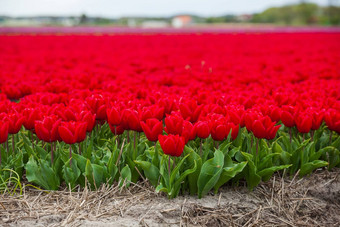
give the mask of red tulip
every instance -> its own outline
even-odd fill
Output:
[[[23,123],[24,127],[28,130],[30,130],[34,129],[35,123],[35,121],[43,119],[42,118],[40,109],[36,107],[37,108],[25,108],[22,113],[23,113],[24,117],[24,121]]]
[[[237,137],[239,132],[239,125],[235,124],[231,122],[228,122],[226,126],[226,138],[227,138],[230,132],[231,129],[231,137],[234,141]]]
[[[110,129],[113,134],[116,135],[120,135],[124,133],[125,129],[122,125],[116,126],[109,124]]]
[[[122,116],[118,108],[115,107],[111,107],[106,110],[107,113],[108,123],[112,125],[116,126],[120,124],[122,119]]]
[[[1,144],[7,141],[8,135],[9,123],[6,121],[0,121],[0,144]]]
[[[151,118],[146,120],[146,123],[142,121],[140,123],[143,130],[148,140],[154,142],[158,140],[158,136],[162,134],[163,132],[163,126],[162,122],[154,118]]]
[[[78,122],[73,121],[69,122],[62,122],[58,129],[59,134],[61,138],[64,142],[68,144],[72,144],[81,142],[85,139],[86,135],[87,123],[85,122]]]
[[[294,127],[295,125],[294,117],[295,113],[294,107],[290,106],[285,106],[282,110],[280,118],[283,124],[287,127]]]
[[[53,142],[58,140],[59,139],[58,128],[61,122],[61,120],[55,115],[50,115],[52,116],[48,116],[44,117],[42,121],[36,121],[35,124],[35,131],[38,138],[46,142]]]
[[[210,130],[208,122],[204,121],[199,121],[194,125],[197,136],[202,139],[208,138],[210,134]]]
[[[266,117],[263,117],[254,121],[252,125],[252,131],[255,136],[256,137],[260,139],[264,138],[270,140],[275,138],[277,132],[281,125],[279,125],[275,126],[275,122],[272,122],[270,118],[268,116],[264,116]]]
[[[95,120],[96,116],[94,113],[94,115],[89,111],[82,111],[77,117],[77,121],[85,122],[87,123],[87,127],[86,131],[89,132],[91,132],[93,129],[95,125]]]
[[[227,132],[227,127],[226,122],[220,121],[215,121],[211,123],[211,137],[216,141],[221,141],[225,139]]]
[[[122,119],[126,122],[124,122],[128,127],[129,130],[137,131],[138,132],[142,132],[143,130],[140,124],[139,115],[137,111],[132,109],[125,109],[124,114],[124,118]]]
[[[313,122],[313,119],[311,115],[306,113],[297,113],[295,117],[295,123],[299,132],[302,133],[307,133],[311,130]]]
[[[6,121],[8,121],[9,125],[9,129],[8,130],[9,134],[14,134],[18,133],[22,126],[24,121],[24,117],[20,114],[15,112],[7,114],[1,114],[0,119],[2,119]]]
[[[169,134],[171,135],[159,135],[158,139],[160,143],[162,149],[164,153],[165,154],[178,157],[182,154],[184,149],[185,143],[185,138],[178,135],[173,135]]]
[[[185,143],[186,143],[190,140],[194,140],[196,137],[196,132],[194,127],[190,121],[183,121],[183,126],[181,136],[185,138]]]
[[[165,126],[166,124],[165,130],[168,134],[181,135],[183,128],[183,119],[180,115],[176,114],[171,114],[173,115],[167,115],[165,119]]]
[[[336,132],[340,134],[340,112],[335,110],[336,109],[329,109],[325,114],[325,120],[327,127],[331,130]]]

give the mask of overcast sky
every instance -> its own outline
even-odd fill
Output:
[[[60,15],[64,16],[86,14],[92,16],[102,16],[114,18],[124,16],[171,16],[175,14],[190,13],[205,16],[211,16],[229,14],[236,14],[260,12],[265,9],[272,6],[279,6],[290,3],[296,3],[300,0],[0,0],[0,15],[17,16],[55,15]],[[307,0],[304,2],[314,2],[323,5],[327,4],[328,0]],[[338,0],[333,0],[333,2],[338,2]]]

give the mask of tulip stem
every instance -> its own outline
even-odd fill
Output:
[[[127,143],[130,143],[130,138],[129,135],[130,137],[130,132],[131,131],[127,130]]]
[[[1,146],[0,149],[0,167],[1,165],[1,160],[2,162],[1,157]]]
[[[51,167],[53,165],[54,159],[54,145],[52,141],[51,143]]]
[[[292,128],[290,126],[289,130],[290,142],[291,144],[292,141]]]
[[[202,153],[203,141],[202,140],[204,139],[200,139],[200,155],[202,158]]]
[[[332,143],[332,131],[330,131],[329,142],[330,140],[330,146]]]
[[[82,150],[81,145],[81,141],[79,144],[79,153],[81,156]]]
[[[8,140],[7,138],[6,145],[7,151],[7,155],[9,155],[9,147]]]
[[[32,146],[33,149],[33,151],[35,146],[34,141],[34,135],[32,131],[30,131],[30,134]]]
[[[70,167],[72,167],[72,148],[70,143],[69,147],[69,151],[70,163]]]
[[[253,135],[251,133],[251,140],[250,149],[249,153],[251,153],[252,148],[253,144]]]
[[[15,145],[14,140],[15,138],[13,133],[12,136],[12,153],[14,154]]]
[[[133,159],[135,160],[137,156],[137,152],[136,141],[136,136],[137,132],[135,130],[134,132],[134,152]]]
[[[168,163],[168,168],[169,180],[170,182],[171,169],[170,171],[171,165],[171,158],[169,154]]]
[[[258,149],[259,143],[259,139],[256,139],[256,155],[258,155]]]
[[[311,141],[313,141],[314,134],[314,130],[311,130],[310,133],[311,137]]]
[[[122,144],[120,152],[116,162],[116,166],[117,166],[122,154],[125,141],[125,139],[124,137]]]

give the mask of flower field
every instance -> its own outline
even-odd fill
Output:
[[[49,190],[89,186],[96,190],[104,183],[127,187],[131,184],[146,180],[159,192],[165,193],[170,199],[182,194],[196,195],[200,198],[210,192],[217,193],[220,187],[245,182],[250,191],[262,181],[268,181],[276,171],[289,177],[298,174],[301,178],[319,168],[336,168],[340,166],[340,32],[244,33],[134,34],[44,34],[0,35],[0,190],[7,190],[9,182],[17,182],[17,187],[11,190],[20,190],[22,179],[37,187]]]

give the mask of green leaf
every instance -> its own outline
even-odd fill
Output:
[[[62,171],[63,177],[65,181],[68,186],[70,185],[71,187],[71,189],[75,187],[78,179],[81,174],[81,173],[78,167],[77,166],[77,162],[74,158],[72,161],[72,165],[70,168],[69,163],[69,161],[64,165]]]
[[[127,165],[122,169],[121,174],[120,180],[119,187],[121,187],[125,185],[127,188],[130,184],[131,180],[131,171],[128,165]]]
[[[111,154],[111,156],[107,164],[108,171],[109,177],[109,184],[112,184],[115,179],[116,179],[116,175],[118,171],[118,168],[115,163],[116,161],[115,155],[113,151]]]
[[[243,171],[243,170],[247,164],[247,162],[242,162],[240,163],[232,164],[232,165],[225,167],[224,167],[219,179],[215,185],[214,187],[215,191],[215,195],[217,193],[219,188],[226,183],[231,179],[237,174]]]
[[[309,174],[314,170],[318,168],[324,167],[328,165],[328,162],[320,160],[314,160],[314,161],[306,163],[303,165],[302,166],[300,170],[299,175],[301,177],[305,175]]]
[[[45,160],[40,160],[39,165],[34,159],[32,155],[25,167],[26,169],[26,177],[28,181],[36,184],[48,190],[57,190],[60,184],[60,180],[59,179],[52,169],[49,164],[50,163]]]
[[[340,163],[340,151],[338,149],[334,148],[332,150],[328,151],[329,160],[327,161],[329,161],[329,165],[328,169],[330,170],[336,166]]]
[[[152,185],[156,187],[158,183],[160,174],[159,171],[159,169],[153,164],[149,162],[145,161],[135,161],[136,164],[142,169],[143,169],[144,173],[146,177],[150,182]]]
[[[291,165],[287,165],[273,166],[262,170],[257,173],[262,179],[264,181],[265,181],[269,180],[272,176],[274,172],[284,169],[288,168],[292,165],[290,164]]]
[[[180,169],[185,160],[189,155],[186,155],[185,157],[181,159],[181,160],[171,172],[170,175],[170,185],[172,185],[173,184],[176,177],[179,172]]]
[[[200,174],[198,180],[197,184],[198,186],[198,197],[202,199],[202,196],[208,193],[214,186],[218,180],[222,172],[224,163],[224,157],[223,153],[219,150],[216,150],[213,158],[206,161],[202,166]]]
[[[105,171],[104,167],[100,166],[96,164],[92,164],[89,159],[87,161],[85,169],[85,175],[88,181],[91,185],[93,187],[99,188],[102,183],[105,182],[106,171]]]
[[[202,160],[200,156],[190,148],[186,146],[185,145],[185,150],[184,148],[185,154],[190,154],[187,160],[189,167],[197,165],[197,167],[195,171],[189,174],[188,175],[189,190],[191,195],[192,195],[196,194],[198,190],[197,183],[199,175],[201,170],[202,164]]]
[[[253,161],[253,155],[249,154],[245,152],[241,152],[244,157],[248,162],[248,164],[244,169],[245,176],[247,183],[249,189],[251,190],[260,183],[261,179],[261,178],[257,173],[257,168],[255,165]]]
[[[180,186],[184,179],[190,174],[196,171],[197,167],[196,160],[194,163],[194,167],[190,169],[188,169],[182,173],[178,179],[177,178],[175,182],[172,186],[172,189],[170,194],[171,198],[175,198],[178,194],[180,189]]]

